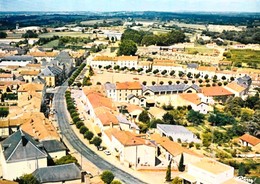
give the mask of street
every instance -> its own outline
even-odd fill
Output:
[[[118,168],[106,161],[90,149],[79,139],[70,126],[67,113],[64,94],[67,88],[67,83],[64,83],[58,90],[54,97],[54,107],[56,110],[57,119],[62,136],[65,137],[77,152],[81,153],[83,157],[87,159],[99,168],[99,169],[104,170],[108,170],[112,171],[114,175],[122,181],[122,182],[132,184],[139,184],[145,183],[122,170]]]

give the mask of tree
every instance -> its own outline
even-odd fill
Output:
[[[197,81],[201,84],[203,81],[204,80],[200,79]]]
[[[204,77],[204,79],[208,79],[209,77],[207,73]]]
[[[154,81],[152,81],[152,85],[155,85],[157,83]]]
[[[158,40],[158,37],[155,35],[145,35],[142,40],[141,43],[141,45],[150,46],[148,45],[153,45],[157,44]]]
[[[150,124],[150,128],[156,128],[157,126],[157,124],[163,124],[164,122],[160,119],[155,119],[151,120]]]
[[[203,123],[205,116],[197,111],[191,110],[190,110],[187,115],[187,119],[188,121],[193,123],[195,125],[199,125]]]
[[[91,142],[90,143],[95,145],[97,147],[101,145],[102,141],[102,139],[98,137],[95,136]]]
[[[16,179],[15,181],[19,183],[20,184],[40,184],[40,183],[34,175],[30,174],[26,174],[22,176],[21,177]]]
[[[178,177],[176,177],[172,180],[171,184],[182,184],[182,179]]]
[[[246,172],[246,170],[245,165],[242,161],[239,166],[238,173],[239,176],[245,176]]]
[[[170,73],[171,77],[172,76],[176,73],[175,72],[173,69]]]
[[[95,135],[90,131],[86,131],[84,135],[84,139],[85,138],[90,141],[93,137]]]
[[[131,40],[125,40],[121,42],[119,46],[118,55],[135,55],[136,51],[137,51],[137,47],[135,43]]]
[[[224,76],[221,77],[222,80],[226,80],[226,77]]]
[[[160,85],[163,85],[165,83],[162,81],[160,81]]]
[[[164,114],[162,118],[163,118],[163,121],[167,124],[175,124],[175,122],[173,116],[173,115],[168,112]]]
[[[29,31],[25,31],[27,32],[23,34],[22,37],[23,38],[37,38],[38,36],[39,35],[35,32],[31,30],[27,30]]]
[[[182,172],[185,170],[184,159],[183,153],[182,152],[181,156],[178,167],[178,170]]]
[[[106,170],[102,172],[101,177],[102,181],[107,184],[111,184],[111,183],[113,180],[115,176],[114,175],[111,171],[107,170]]]
[[[187,76],[188,78],[192,78],[192,73],[190,72],[188,72]]]
[[[171,159],[167,168],[166,175],[165,179],[167,180],[165,181],[171,181],[171,164],[172,160]]]
[[[144,81],[141,83],[145,86],[148,84],[146,83],[148,82]]]
[[[122,184],[122,182],[118,180],[114,180],[110,183],[113,184]]]
[[[141,111],[143,112],[139,115],[138,120],[147,124],[149,124],[150,120],[150,117],[147,111],[143,110],[145,111]]]
[[[0,38],[6,38],[7,37],[7,33],[5,32],[0,32]]]
[[[168,84],[171,85],[172,85],[172,81],[168,81]]]
[[[70,155],[65,155],[67,156],[64,156],[57,160],[55,162],[56,165],[59,165],[71,163],[77,163],[77,159],[74,157]]]
[[[202,142],[203,146],[208,147],[209,147],[212,141],[212,136],[211,132],[204,132],[202,135]]]

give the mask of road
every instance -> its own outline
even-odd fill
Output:
[[[57,119],[62,136],[64,136],[69,142],[74,149],[78,152],[82,154],[82,156],[86,158],[100,169],[103,170],[108,170],[112,171],[115,176],[123,182],[128,184],[143,184],[144,182],[138,179],[126,172],[116,167],[105,160],[103,159],[98,155],[90,149],[79,139],[70,126],[69,121],[68,115],[66,107],[64,94],[68,86],[64,82],[63,86],[60,86],[57,92],[54,96],[54,107],[56,111]]]

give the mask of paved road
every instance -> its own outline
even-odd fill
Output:
[[[99,168],[99,169],[104,170],[111,170],[115,175],[118,178],[125,183],[134,184],[141,184],[145,183],[140,180],[120,169],[111,164],[102,158],[86,146],[77,136],[72,129],[69,124],[69,121],[65,104],[65,99],[64,95],[67,88],[66,84],[65,84],[59,88],[56,94],[55,92],[54,101],[54,106],[56,110],[57,119],[59,124],[60,130],[65,137],[77,152],[81,153],[82,155],[83,156]]]

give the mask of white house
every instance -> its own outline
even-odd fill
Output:
[[[144,139],[133,133],[126,131],[122,131],[115,129],[109,129],[104,131],[103,138],[104,142],[110,150],[114,155],[119,157],[119,159],[122,163],[126,164],[131,167],[146,166],[155,166],[156,146],[153,142]]]
[[[3,174],[3,178],[5,179],[12,180],[25,174],[31,173],[33,172],[38,168],[46,167],[47,165],[47,153],[44,151],[43,146],[34,140],[32,138],[30,135],[21,130],[19,130],[3,141],[2,140],[0,149],[1,155],[1,162]],[[15,167],[15,171],[14,173],[14,169]]]
[[[221,163],[212,159],[206,158],[204,158],[199,161],[195,163],[192,163],[188,164],[187,169],[188,167],[188,172],[181,175],[179,176],[184,179],[183,180],[184,183],[199,184],[199,183],[208,184],[215,184],[234,183],[238,184],[247,183],[245,182],[234,179],[234,168],[230,166]]]
[[[181,142],[200,142],[200,140],[194,134],[184,127],[179,125],[175,125],[161,124],[157,124],[157,129],[159,133],[162,137],[165,136],[173,139],[173,141],[178,142],[176,141],[181,140]]]

